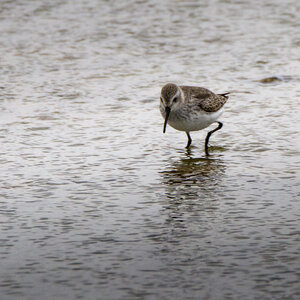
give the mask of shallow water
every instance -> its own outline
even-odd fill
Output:
[[[299,102],[300,91],[299,36],[299,2],[295,0],[285,1],[138,1],[20,1],[0,1],[0,49],[1,53],[0,148],[1,175],[0,180],[0,289],[1,299],[138,299],[298,299],[300,293],[299,222],[300,175]],[[193,147],[186,152],[186,135],[168,127],[166,135],[162,134],[163,121],[158,110],[160,87],[169,81],[184,84],[204,86],[218,93],[230,91],[231,95],[222,118],[224,127],[211,137],[210,157],[204,156],[204,139],[207,131],[192,133]]]

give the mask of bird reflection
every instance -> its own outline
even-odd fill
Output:
[[[169,186],[173,191],[176,186],[184,187],[187,194],[193,190],[193,187],[202,188],[206,190],[210,189],[213,185],[215,187],[220,180],[221,180],[226,168],[223,160],[219,157],[215,158],[205,157],[198,157],[198,158],[194,156],[193,150],[189,149],[184,152],[183,157],[178,160],[172,162],[165,170],[161,172],[163,184]]]
[[[184,217],[183,216],[186,212],[193,211],[210,210],[214,211],[218,207],[219,203],[218,199],[223,196],[224,190],[222,186],[222,180],[225,176],[226,166],[221,155],[209,157],[196,157],[193,149],[189,149],[181,154],[181,158],[172,162],[161,173],[162,183],[165,187],[166,205],[163,207],[170,210],[168,214],[168,222],[176,222],[177,226],[183,226]]]

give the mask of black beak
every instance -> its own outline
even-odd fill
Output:
[[[167,132],[166,131],[167,122],[169,117],[170,112],[170,110],[171,112],[170,107],[166,107],[165,110],[166,114],[165,119],[163,130],[163,133]]]

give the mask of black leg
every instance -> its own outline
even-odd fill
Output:
[[[205,140],[205,152],[207,156],[209,156],[208,149],[208,145],[209,139],[212,133],[213,133],[221,129],[223,125],[221,122],[216,122],[219,124],[218,127],[213,130],[209,132],[208,133]]]
[[[186,132],[188,138],[188,142],[186,148],[189,148],[192,142],[191,136],[190,136],[189,132]]]

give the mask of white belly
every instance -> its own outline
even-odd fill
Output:
[[[168,123],[171,127],[175,128],[176,130],[189,132],[192,131],[196,131],[201,130],[207,127],[216,121],[220,117],[223,112],[223,108],[222,107],[219,111],[210,113],[200,112],[195,113],[190,116],[190,118],[185,119],[181,119],[169,118]]]

